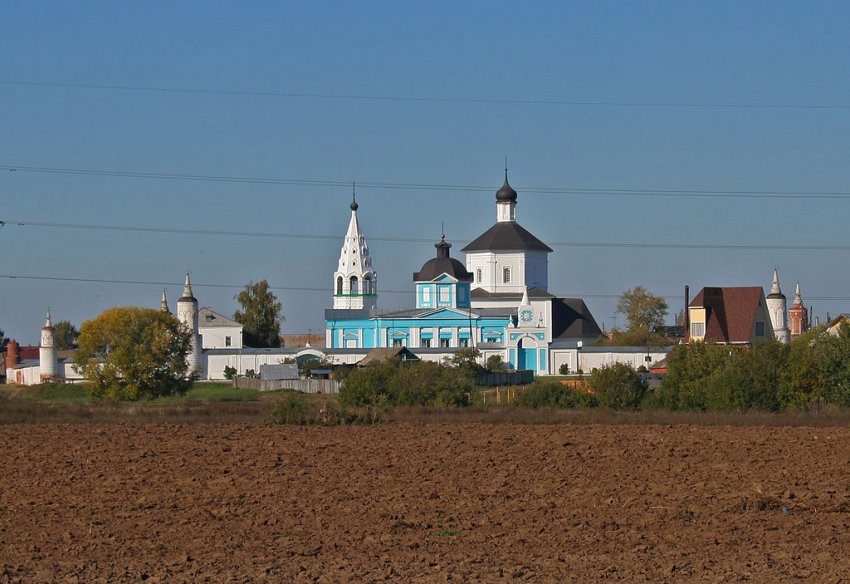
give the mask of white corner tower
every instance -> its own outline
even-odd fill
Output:
[[[49,382],[58,378],[57,371],[57,361],[55,347],[55,330],[52,324],[51,314],[48,307],[45,324],[41,331],[39,351],[39,373],[41,382]]]
[[[182,297],[178,299],[177,308],[177,318],[192,335],[190,351],[187,357],[188,374],[200,373],[200,344],[198,328],[198,303],[192,292],[190,278],[187,272]]]
[[[352,198],[350,223],[341,249],[337,271],[334,274],[334,300],[333,309],[373,309],[377,307],[377,274],[373,268],[365,238],[359,226],[357,211],[359,206],[353,193]]]
[[[779,342],[787,344],[790,342],[790,332],[788,327],[787,312],[787,302],[786,297],[782,292],[779,284],[778,271],[776,268],[774,271],[771,291],[766,298],[766,302],[772,325],[776,338]]]

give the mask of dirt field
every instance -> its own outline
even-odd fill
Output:
[[[406,424],[371,427],[313,428],[224,425],[0,425],[0,582],[114,582],[118,581],[303,582],[443,582],[524,580],[538,582],[850,582],[850,430],[841,428],[749,428],[743,427],[461,424]]]

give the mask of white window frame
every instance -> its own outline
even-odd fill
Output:
[[[503,283],[507,283],[506,284],[511,282],[511,267],[509,266],[505,266],[502,271],[503,277]]]
[[[690,337],[705,337],[705,323],[701,322],[692,322],[691,324]]]

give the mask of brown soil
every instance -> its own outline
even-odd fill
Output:
[[[458,581],[611,582],[850,582],[850,430],[843,428],[772,428],[668,426],[453,424],[402,423],[371,427],[311,428],[232,425],[166,425],[100,424],[0,426],[0,582],[112,582],[121,581],[302,582],[431,582]]]

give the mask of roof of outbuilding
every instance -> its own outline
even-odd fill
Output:
[[[215,311],[208,307],[202,307],[198,312],[198,319],[199,327],[242,327],[242,324],[223,315]]]
[[[487,251],[539,251],[552,252],[552,249],[516,222],[508,221],[497,223],[462,249],[463,252]]]
[[[377,348],[370,350],[364,358],[357,363],[359,367],[374,365],[384,362],[393,360],[406,361],[419,361],[420,359],[411,351],[405,347],[389,347],[385,348]]]
[[[522,293],[518,292],[490,292],[482,288],[474,288],[470,293],[471,298],[476,300],[489,299],[509,300],[514,299],[518,300],[522,298]],[[533,299],[556,298],[553,294],[539,288],[535,287],[528,289],[528,295],[529,299]]]
[[[589,309],[583,300],[579,298],[555,298],[552,304],[552,339],[583,338],[596,338],[601,336],[602,332]]]

